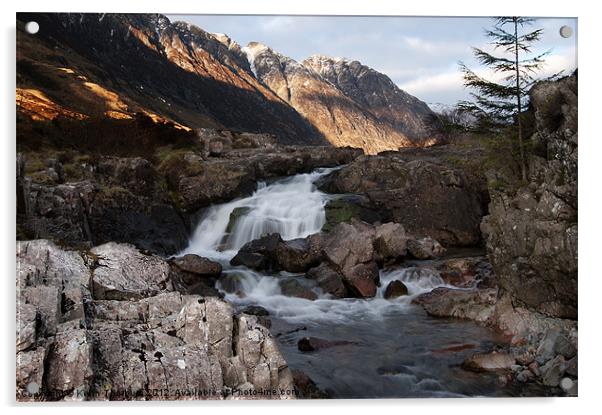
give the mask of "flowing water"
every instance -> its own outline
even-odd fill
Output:
[[[415,266],[381,271],[381,285],[374,299],[334,299],[320,291],[313,281],[288,273],[269,276],[241,267],[231,267],[229,261],[244,244],[267,233],[278,232],[285,240],[303,237],[319,232],[325,221],[324,207],[330,197],[316,189],[313,182],[333,169],[320,169],[313,173],[293,176],[268,185],[260,183],[255,193],[248,197],[212,207],[206,211],[184,253],[194,253],[223,263],[224,275],[220,280],[235,285],[236,289],[227,289],[226,299],[237,307],[260,305],[269,311],[272,322],[271,331],[279,341],[281,350],[290,367],[302,370],[322,389],[339,398],[382,397],[436,397],[513,395],[516,391],[497,386],[495,375],[476,374],[462,370],[460,364],[466,356],[480,350],[488,350],[499,341],[492,332],[471,322],[454,319],[438,319],[430,317],[418,306],[411,304],[412,297],[445,284],[437,274]],[[281,295],[280,282],[292,277],[315,292],[319,298],[314,301]],[[346,343],[309,353],[297,350],[297,341],[306,335]],[[411,295],[393,300],[383,299],[383,292],[388,282],[396,279],[403,280]],[[225,288],[218,281],[218,288]]]

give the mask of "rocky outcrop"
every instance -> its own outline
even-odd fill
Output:
[[[366,81],[360,82],[363,87],[360,92],[356,84],[353,89],[346,83],[333,82],[324,65],[320,66],[318,60],[312,59],[299,63],[259,43],[251,42],[244,50],[258,79],[268,86],[283,100],[287,102],[314,125],[330,143],[338,147],[345,146],[361,148],[366,152],[372,154],[387,150],[396,150],[401,147],[431,145],[437,143],[441,137],[432,131],[437,127],[426,128],[429,116],[436,120],[435,115],[426,105],[415,98],[408,100],[409,95],[398,89],[389,78],[366,67],[362,67],[364,71],[369,71],[375,77],[364,77],[358,73],[354,75]],[[380,96],[380,104],[375,101],[367,102],[365,95],[375,93],[383,93],[384,84],[391,86],[393,95]],[[381,103],[389,99],[396,103],[388,113],[381,109]],[[355,95],[350,92],[354,89],[359,92]],[[395,113],[395,120],[391,119],[391,113]],[[430,126],[437,125],[431,120]]]
[[[577,318],[577,86],[577,75],[554,82],[542,82],[535,85],[530,94],[537,131],[532,139],[545,149],[541,156],[532,156],[529,166],[530,183],[514,192],[492,190],[488,216],[483,220],[482,229],[487,238],[488,254],[502,289],[509,293],[513,303],[554,317]]]
[[[321,189],[330,193],[349,193],[358,195],[359,199],[349,200],[350,204],[358,206],[357,213],[362,209],[367,209],[377,213],[375,220],[382,222],[394,222],[402,224],[407,231],[416,236],[425,237],[429,236],[448,246],[468,246],[478,244],[481,240],[481,233],[479,227],[484,212],[483,205],[484,200],[479,187],[479,183],[461,169],[446,163],[417,158],[408,160],[402,153],[391,153],[374,156],[363,156],[317,182]]]
[[[106,120],[126,120],[134,118],[137,113],[147,113],[154,119],[172,122],[180,128],[220,128],[257,133],[272,133],[283,144],[323,145],[327,143],[319,131],[290,106],[255,77],[239,47],[222,36],[215,36],[187,23],[173,22],[163,15],[151,14],[20,13],[17,17],[19,29],[17,39],[19,74],[17,83],[20,88],[40,94],[49,102],[56,105],[65,114],[75,113],[80,118],[90,118]],[[23,29],[24,24],[33,19],[46,29],[35,37],[35,42]],[[19,112],[26,113],[22,103],[18,103]]]
[[[257,181],[309,171],[319,167],[332,167],[349,162],[360,154],[359,150],[318,147],[285,147],[262,144],[254,137],[248,144],[255,147],[243,148],[239,141],[245,134],[231,133],[236,148],[224,149],[220,157],[204,156],[201,144],[198,151],[172,151],[158,166],[141,157],[102,157],[69,165],[70,175],[65,177],[66,183],[55,180],[40,181],[38,173],[25,174],[28,159],[20,154],[17,174],[18,206],[17,221],[20,239],[37,238],[50,238],[75,247],[88,247],[111,241],[131,243],[140,248],[164,255],[169,255],[181,250],[187,245],[192,218],[199,208],[252,193],[255,189]],[[220,138],[229,132],[220,131]]]
[[[352,61],[345,59],[315,55],[303,61],[304,66],[316,72],[323,78],[334,85],[361,107],[371,113],[379,120],[391,126],[397,131],[401,132],[417,146],[439,143],[444,140],[440,121],[434,112],[422,101],[402,90],[387,76],[357,61]]]
[[[260,324],[258,316],[243,314],[236,315],[229,304],[216,297],[185,295],[173,290],[169,280],[169,264],[160,258],[143,254],[128,245],[108,244],[94,248],[91,252],[66,251],[45,240],[17,242],[17,400],[155,400],[249,398],[290,398],[296,396],[292,376],[268,330]]]
[[[362,152],[351,148],[335,149],[324,147],[278,147],[271,149],[242,150],[236,149],[217,157],[204,160],[197,154],[177,154],[164,163],[161,170],[166,177],[169,186],[175,194],[179,204],[187,211],[193,211],[211,204],[230,200],[237,197],[251,194],[256,188],[256,181],[308,172],[319,167],[332,167],[347,163],[359,156]]]

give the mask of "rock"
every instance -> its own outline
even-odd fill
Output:
[[[576,355],[577,351],[576,347],[571,342],[567,337],[558,330],[553,328],[546,331],[544,337],[541,341],[537,350],[536,356],[539,363],[543,364],[557,355],[562,355],[566,358],[569,359]]]
[[[541,368],[541,373],[542,383],[547,386],[555,387],[559,385],[562,377],[566,369],[566,365],[565,360],[563,356],[557,356],[550,360],[544,365]]]
[[[529,183],[517,190],[491,189],[491,202],[489,206],[489,215],[484,219],[481,227],[487,238],[487,250],[500,286],[511,295],[513,304],[554,317],[577,319],[577,244],[578,240],[577,223],[577,143],[577,76],[575,74],[554,82],[548,81],[537,83],[530,92],[536,129],[533,139],[542,149],[529,159]]]
[[[429,237],[419,239],[409,239],[407,242],[407,247],[408,251],[414,258],[423,260],[428,259],[434,258],[442,256],[445,252],[445,248],[443,248],[439,242]]]
[[[322,263],[317,267],[311,269],[306,273],[306,278],[314,280],[324,293],[330,294],[337,298],[343,298],[347,296],[347,290],[343,281],[343,276],[330,265],[326,263]]]
[[[333,347],[353,344],[352,342],[344,341],[334,341],[313,337],[304,337],[298,341],[298,349],[303,352],[307,352],[316,351]]]
[[[27,401],[40,400],[42,393],[44,374],[44,363],[46,356],[46,348],[42,346],[28,351],[19,351],[16,355],[16,376],[17,400],[22,401]]]
[[[393,299],[402,296],[408,295],[408,290],[405,284],[398,280],[394,280],[389,283],[386,288],[384,294],[384,299]]]
[[[469,357],[463,362],[462,367],[468,370],[479,372],[482,371],[487,371],[510,370],[515,361],[514,357],[507,353],[499,352],[493,352],[489,353],[478,353]]]
[[[445,162],[445,153],[437,160],[429,159],[427,153],[412,159],[404,153],[389,152],[375,156],[362,156],[324,178],[319,186],[321,190],[331,193],[350,193],[362,196],[367,200],[359,206],[375,211],[381,222],[393,222],[401,224],[407,232],[420,238],[429,236],[448,246],[474,246],[482,239],[479,227],[483,213],[482,203],[485,198],[482,194],[480,181],[469,177],[470,171],[466,172]]]
[[[230,215],[229,221],[227,226],[225,232],[229,234],[234,231],[235,228],[239,219],[245,215],[250,211],[250,207],[238,207],[233,209]]]
[[[16,351],[19,352],[27,349],[34,345],[36,340],[37,310],[37,308],[31,304],[27,304],[20,301],[17,304],[17,316],[16,339]]]
[[[181,257],[178,257],[172,260],[173,264],[179,268],[182,271],[203,276],[208,276],[217,277],[221,274],[222,268],[221,264],[200,256],[192,254],[187,254]]]
[[[169,279],[169,266],[167,262],[156,256],[149,256],[141,254],[134,246],[126,244],[108,243],[91,249],[92,254],[97,257],[98,266],[94,269],[92,279],[93,287],[92,291],[95,299],[109,299],[122,300],[152,296],[171,289],[171,283]]]
[[[51,347],[47,359],[54,364],[49,364],[45,376],[46,385],[49,394],[61,397],[70,397],[75,400],[84,400],[85,397],[89,390],[89,383],[93,375],[92,365],[93,355],[92,346],[88,338],[85,330],[73,330],[57,334]]]
[[[430,292],[420,295],[413,300],[413,302],[422,306],[428,314],[440,317],[449,317],[466,318],[477,321],[486,322],[494,316],[497,297],[497,290],[493,289],[475,290],[463,290],[440,287],[434,289]]]
[[[316,294],[310,288],[305,286],[299,282],[295,279],[280,280],[280,286],[282,294],[289,297],[295,297],[302,298],[310,300],[314,300],[318,298]]]
[[[374,249],[381,260],[396,259],[400,259],[406,256],[407,252],[409,237],[406,233],[402,225],[390,222],[376,227],[375,232]]]
[[[373,262],[358,264],[343,270],[344,283],[346,284],[348,291],[352,293],[359,298],[369,298],[375,296],[379,279],[379,271],[376,263],[372,261]]]
[[[260,316],[269,316],[269,314],[268,310],[263,307],[255,305],[251,305],[246,307],[242,310],[243,313],[251,315]]]
[[[348,290],[357,297],[364,298],[374,296],[379,279],[378,267],[373,259],[374,253],[373,243],[374,229],[369,225],[357,222],[350,224],[342,223],[338,225],[329,233],[323,249],[325,258],[339,271]]]
[[[566,374],[574,377],[578,377],[578,359],[576,355],[575,357],[571,358],[566,364]]]
[[[83,317],[84,306],[83,301],[88,294],[91,271],[87,268],[82,256],[78,252],[62,250],[53,243],[46,240],[29,241],[17,242],[17,298],[21,305],[17,327],[26,329],[18,335],[18,339],[26,344],[33,343],[32,335],[33,311],[31,307],[35,307],[35,337],[41,337],[55,335],[60,324],[72,320],[77,320]]]
[[[296,390],[298,390],[298,396],[303,399],[324,399],[329,398],[329,395],[318,387],[312,379],[303,372],[299,370],[292,370],[293,379],[295,386]]]
[[[279,244],[276,253],[278,265],[285,271],[296,273],[305,272],[311,268],[319,264],[321,257],[321,251],[316,252],[316,251],[312,249],[310,238],[303,238],[286,241]]]
[[[277,249],[283,241],[279,234],[274,233],[246,243],[232,259],[230,263],[235,266],[243,265],[249,268],[260,270],[265,270],[269,272],[278,272],[281,268],[277,258]]]
[[[535,375],[529,370],[523,370],[521,371],[516,376],[516,378],[519,382],[524,383],[528,382],[534,379]]]

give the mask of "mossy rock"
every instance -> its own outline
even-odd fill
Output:
[[[342,199],[329,201],[325,207],[325,214],[326,218],[324,226],[322,227],[322,231],[328,232],[334,228],[338,224],[343,222],[348,223],[350,222],[352,218],[356,218],[360,217],[361,210],[359,206]]]
[[[228,224],[226,228],[226,233],[231,233],[236,225],[237,221],[238,223],[239,218],[245,215],[250,211],[250,207],[237,207],[232,211],[230,215]]]

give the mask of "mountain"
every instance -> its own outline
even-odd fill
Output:
[[[424,114],[424,121],[411,120],[413,125],[426,122],[427,116],[432,113],[425,104],[398,89],[386,76],[378,73],[380,83],[355,91],[351,85],[345,84],[339,85],[321,74],[317,62],[312,66],[313,59],[300,63],[273,50],[267,46],[253,41],[244,49],[256,77],[268,86],[282,99],[288,103],[320,130],[323,135],[335,146],[345,146],[362,147],[368,154],[388,150],[396,150],[400,147],[431,145],[438,140],[424,129],[413,128],[409,136],[403,129],[410,131],[402,120],[415,117],[417,106]],[[395,109],[387,111],[379,110],[378,103],[365,96],[373,93],[381,93],[384,89],[382,78],[386,78],[399,95],[395,95]],[[389,118],[390,114],[395,114],[397,123],[392,122]],[[403,106],[404,114],[394,111]],[[388,101],[386,97],[380,100]]]
[[[401,90],[387,76],[357,62],[314,55],[301,64],[254,41],[244,48],[224,34],[212,34],[185,22],[172,22],[161,14],[19,13],[17,43],[17,96],[18,118],[39,121],[59,119],[84,120],[138,120],[141,116],[161,124],[188,131],[200,128],[211,128],[274,134],[280,144],[352,146],[372,153],[404,147],[427,146],[438,143],[441,139],[435,114],[423,102]],[[35,36],[23,31],[24,22],[36,20],[42,28]]]
[[[378,120],[391,126],[394,130],[403,133],[415,146],[420,146],[433,144],[441,139],[438,120],[435,113],[424,102],[402,90],[387,76],[358,62],[345,59],[315,55],[302,62],[304,66],[315,71],[323,78],[333,84],[356,103],[374,116]]]
[[[255,78],[244,55],[227,46],[222,39],[193,26],[180,22],[171,23],[165,16],[152,14],[83,14],[21,13],[17,15],[19,29],[17,39],[17,87],[18,105],[22,112],[39,119],[53,119],[56,113],[63,115],[73,113],[82,118],[99,118],[128,119],[141,112],[155,120],[172,122],[184,128],[198,128],[203,127],[275,134],[282,144],[327,144],[318,130],[268,88]],[[30,35],[23,31],[24,23],[31,20],[38,21],[41,30],[35,35]]]

